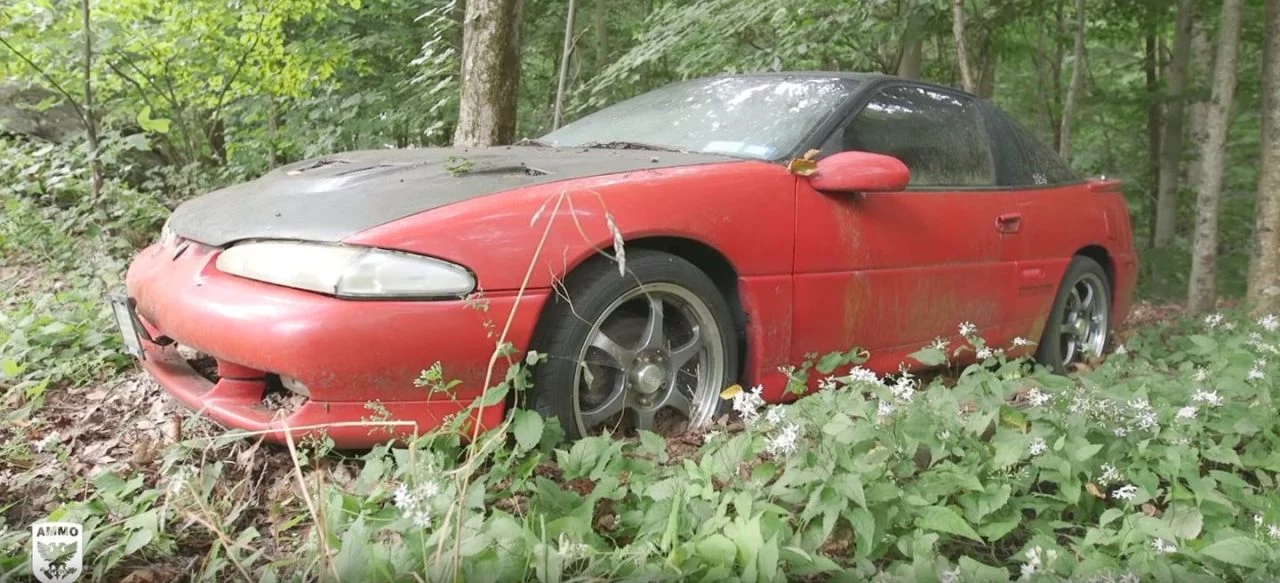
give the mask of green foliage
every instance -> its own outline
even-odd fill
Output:
[[[792,404],[755,407],[734,403],[747,421],[708,432],[695,452],[648,432],[626,441],[605,435],[561,445],[558,425],[521,409],[468,448],[451,431],[424,436],[405,447],[382,446],[350,462],[355,478],[309,483],[315,515],[294,504],[290,524],[314,526],[275,536],[267,546],[258,528],[225,529],[226,544],[200,576],[227,576],[240,571],[292,580],[329,575],[365,580],[401,580],[416,572],[434,580],[458,574],[465,580],[768,580],[807,575],[866,580],[1008,580],[1023,574],[1087,580],[1117,580],[1126,572],[1157,580],[1266,579],[1279,574],[1280,505],[1274,495],[1280,460],[1273,448],[1274,355],[1280,351],[1280,321],[1217,317],[1142,331],[1098,368],[1069,379],[992,351],[953,378],[872,380],[860,369],[832,369],[823,389]],[[52,516],[90,524],[92,568],[101,575],[127,557],[163,556],[174,549],[182,512],[211,521],[235,511],[216,496],[221,464],[195,469],[184,446],[170,451],[166,481],[149,489],[136,479],[108,474],[95,478],[92,498],[66,505]],[[330,554],[316,561],[287,560],[323,548]],[[300,472],[319,461],[302,452]],[[849,360],[854,352],[830,355],[831,361]],[[527,377],[521,365],[507,380]],[[945,360],[969,348],[941,352]],[[734,398],[747,404],[750,391]]]

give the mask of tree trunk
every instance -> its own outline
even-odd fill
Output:
[[[97,131],[97,121],[91,80],[92,74],[92,32],[89,0],[82,0],[82,22],[84,38],[83,53],[84,99],[83,107],[87,142],[89,152],[89,161],[91,172],[91,186],[94,199],[98,198],[101,193],[104,179],[104,172],[99,159],[99,147]]]
[[[955,38],[958,69],[961,77],[962,86],[965,91],[973,93],[976,89],[970,66],[966,36],[966,30],[964,0],[953,0],[953,33]]]
[[[1217,55],[1214,70],[1212,97],[1206,117],[1206,139],[1200,155],[1202,162],[1201,180],[1196,201],[1196,221],[1193,239],[1191,272],[1188,295],[1189,308],[1194,314],[1212,310],[1216,302],[1216,267],[1219,233],[1218,227],[1226,152],[1226,142],[1236,83],[1237,58],[1240,40],[1243,0],[1223,0]]]
[[[1263,58],[1263,77],[1260,96],[1262,113],[1261,136],[1261,150],[1257,196],[1254,252],[1251,258],[1248,281],[1248,300],[1256,314],[1280,312],[1280,0],[1265,0],[1265,24]]]
[[[570,55],[573,49],[574,23],[576,0],[568,0],[562,51],[555,97],[554,102],[553,129],[558,129],[561,125]]]
[[[905,20],[905,25],[900,42],[900,55],[896,72],[899,77],[910,79],[920,79],[922,72],[922,64],[924,33],[924,16],[918,8],[910,7],[906,13],[901,15]],[[900,11],[908,3],[900,2]]]
[[[1158,185],[1160,141],[1162,122],[1162,112],[1160,104],[1157,100],[1159,88],[1157,38],[1154,33],[1154,25],[1148,22],[1149,31],[1145,40],[1144,69],[1146,80],[1146,98],[1148,161],[1148,185]],[[1155,223],[1155,215],[1152,211],[1150,218],[1149,244],[1154,245]]]
[[[1196,83],[1194,88],[1195,96],[1193,101],[1188,104],[1188,132],[1193,148],[1193,157],[1189,160],[1186,175],[1188,184],[1196,185],[1200,183],[1200,172],[1202,165],[1201,153],[1204,149],[1204,143],[1207,138],[1206,131],[1206,118],[1208,110],[1208,98],[1202,93],[1206,88],[1203,83]],[[1194,18],[1191,45],[1190,69],[1192,78],[1208,80],[1213,74],[1212,66],[1213,50],[1209,40],[1205,18]]]
[[[513,140],[516,128],[517,101],[520,72],[520,33],[524,0],[469,0],[466,6],[463,38],[458,119],[454,135],[455,146],[472,147],[506,144]]]
[[[994,97],[996,74],[999,56],[995,50],[989,34],[982,44],[982,48],[979,52],[979,60],[980,64],[979,75],[977,82],[977,96],[986,99],[990,99]]]
[[[1061,117],[1059,151],[1061,157],[1069,162],[1071,150],[1071,138],[1070,127],[1076,104],[1083,86],[1084,72],[1086,66],[1085,57],[1085,31],[1086,27],[1085,0],[1076,0],[1076,6],[1077,18],[1074,42],[1072,75],[1064,103],[1063,112]]]
[[[1172,61],[1167,74],[1169,102],[1165,109],[1163,134],[1161,140],[1161,152],[1154,241],[1156,248],[1168,247],[1173,243],[1176,233],[1180,163],[1182,158],[1185,91],[1190,48],[1190,33],[1192,17],[1194,13],[1194,0],[1178,0],[1177,25],[1175,32]]]
[[[608,7],[607,0],[596,0],[593,16],[593,26],[595,39],[593,55],[592,74],[597,74],[605,69],[609,65],[608,58],[609,53],[608,46]]]

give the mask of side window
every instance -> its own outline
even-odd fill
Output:
[[[1054,185],[1079,182],[1080,178],[1053,149],[1006,113],[995,109],[992,113],[999,127],[996,131],[1007,136],[1001,140],[1002,158],[1007,159],[1005,174],[1001,182],[1006,186],[1023,186]]]
[[[892,86],[879,91],[849,123],[843,133],[842,151],[856,150],[890,155],[902,160],[911,171],[910,187],[963,187],[992,186],[996,184],[996,175],[988,136],[978,104],[966,97],[916,86]]]

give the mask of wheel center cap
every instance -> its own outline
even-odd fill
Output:
[[[1089,331],[1089,323],[1087,319],[1083,318],[1080,318],[1076,320],[1074,327],[1077,337],[1084,339],[1086,337]]]
[[[640,366],[634,373],[634,385],[637,390],[646,395],[655,393],[661,388],[666,379],[666,374],[664,368],[657,364],[649,363]]]

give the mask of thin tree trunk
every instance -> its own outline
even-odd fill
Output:
[[[1262,113],[1261,136],[1261,149],[1257,195],[1254,253],[1251,258],[1247,290],[1247,298],[1256,314],[1280,312],[1280,0],[1266,0],[1264,10],[1265,27],[1263,57],[1263,77],[1260,96]]]
[[[99,145],[97,131],[97,121],[91,80],[92,74],[92,32],[89,0],[82,0],[82,19],[84,39],[83,52],[84,100],[83,108],[91,174],[92,194],[96,200],[101,193],[104,179],[104,172],[98,156]]]
[[[1060,127],[1059,154],[1065,160],[1069,160],[1071,152],[1071,137],[1070,128],[1073,114],[1082,89],[1086,64],[1085,59],[1085,33],[1086,25],[1085,0],[1076,0],[1076,7],[1077,16],[1073,55],[1073,66],[1071,78],[1064,104]]]
[[[592,69],[592,74],[597,74],[605,69],[608,65],[608,57],[609,53],[608,46],[608,0],[596,0],[593,15],[593,27],[595,36]]]
[[[561,125],[567,78],[569,59],[573,49],[574,23],[576,0],[568,0],[567,11],[561,58],[554,104],[553,129],[558,129]]]
[[[516,128],[520,69],[520,32],[523,13],[523,0],[469,0],[465,8],[458,119],[454,135],[454,145],[465,147],[473,147],[506,144],[513,140]]]
[[[1197,82],[1193,88],[1195,96],[1193,101],[1188,104],[1188,132],[1193,148],[1193,156],[1188,162],[1186,177],[1188,184],[1199,184],[1202,161],[1201,153],[1204,149],[1204,143],[1207,138],[1206,131],[1206,118],[1208,111],[1208,97],[1203,92],[1206,88],[1203,82]],[[1212,64],[1213,52],[1204,18],[1199,17],[1194,19],[1191,46],[1190,66],[1191,78],[1207,80],[1213,75]]]
[[[1194,13],[1194,0],[1179,0],[1172,61],[1167,72],[1169,102],[1165,109],[1163,134],[1161,140],[1161,150],[1154,244],[1158,249],[1172,245],[1176,234],[1180,164],[1183,154],[1183,130],[1186,81],[1189,58],[1191,21]]]
[[[994,49],[993,43],[990,35],[986,35],[979,53],[979,76],[977,82],[977,96],[986,99],[992,99],[994,96],[997,66],[999,61],[999,55]]]
[[[1154,24],[1148,22],[1149,31],[1145,40],[1144,69],[1146,80],[1146,98],[1148,161],[1148,174],[1149,184],[1158,185],[1160,143],[1162,123],[1162,112],[1160,104],[1157,99],[1159,90],[1157,39],[1154,33]],[[1154,210],[1150,216],[1149,244],[1154,246],[1155,222],[1155,215]]]
[[[966,36],[965,11],[964,0],[953,0],[953,34],[955,38],[957,62],[961,78],[962,86],[965,91],[973,93],[976,89],[970,66]]]
[[[921,11],[907,3],[899,1],[900,14],[905,20],[905,25],[900,42],[900,55],[896,72],[899,77],[910,79],[917,79],[921,78],[924,34],[923,33],[924,17]],[[903,9],[904,5],[908,7],[904,13]]]
[[[1243,0],[1224,0],[1223,5],[1213,82],[1212,97],[1206,119],[1207,136],[1200,157],[1203,162],[1196,204],[1196,224],[1193,238],[1192,263],[1188,295],[1189,309],[1196,314],[1212,310],[1216,302],[1216,272],[1222,187],[1226,153],[1226,143],[1236,83],[1237,58],[1240,40]]]

